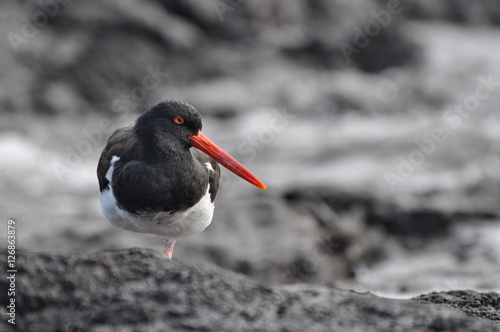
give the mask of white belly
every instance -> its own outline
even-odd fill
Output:
[[[156,234],[164,236],[177,237],[186,237],[203,231],[212,221],[214,206],[210,198],[209,187],[207,191],[198,203],[185,211],[172,213],[165,212],[155,213],[145,213],[137,215],[132,214],[118,207],[112,189],[107,189],[103,191],[100,198],[102,211],[104,215],[113,225],[129,231]]]

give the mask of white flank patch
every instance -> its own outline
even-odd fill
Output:
[[[113,174],[114,165],[119,159],[120,161],[120,157],[116,156],[113,156],[111,160],[110,168],[108,170],[105,177],[110,182],[110,186],[111,188],[112,172]]]
[[[214,170],[210,162],[206,162],[205,164],[208,170],[212,171],[213,173],[214,171]]]
[[[117,156],[112,156],[111,163],[105,177],[109,182],[109,187],[101,192],[100,200],[102,213],[111,223],[115,225],[115,221],[122,218],[123,212],[127,212],[118,208],[115,196],[114,195],[112,187],[112,177],[114,168],[114,164],[121,158]]]

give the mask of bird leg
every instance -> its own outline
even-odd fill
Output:
[[[175,242],[176,242],[176,238],[172,237],[169,237],[166,242],[165,247],[162,254],[166,259],[171,260],[174,248]]]

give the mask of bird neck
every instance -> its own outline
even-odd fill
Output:
[[[188,148],[180,144],[176,144],[166,143],[163,141],[157,141],[150,143],[146,149],[151,155],[151,158],[158,161],[162,162],[166,162],[170,164],[175,163],[184,165],[184,167],[188,167],[194,163],[193,158]]]
[[[167,135],[156,132],[155,128],[148,130],[144,130],[136,125],[135,131],[140,140],[139,140],[142,144],[141,150],[150,156],[151,160],[162,160],[169,161],[176,160],[189,162],[192,157],[187,145],[174,137],[170,137]]]

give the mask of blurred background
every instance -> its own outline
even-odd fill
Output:
[[[139,246],[162,251],[164,238],[130,232],[113,227],[101,214],[96,170],[98,158],[110,134],[159,101],[169,98],[190,102],[203,114],[205,134],[253,171],[269,188],[263,192],[224,170],[213,222],[203,233],[177,241],[174,257],[191,264],[209,263],[271,283],[317,283],[397,297],[407,297],[429,291],[459,289],[500,290],[500,7],[497,0],[422,0],[240,1],[235,0],[143,1],[129,0],[89,1],[53,0],[31,1],[1,1],[0,7],[0,219],[16,219],[18,249],[28,252],[53,251],[95,251]],[[0,230],[2,244],[6,239],[6,226]]]

